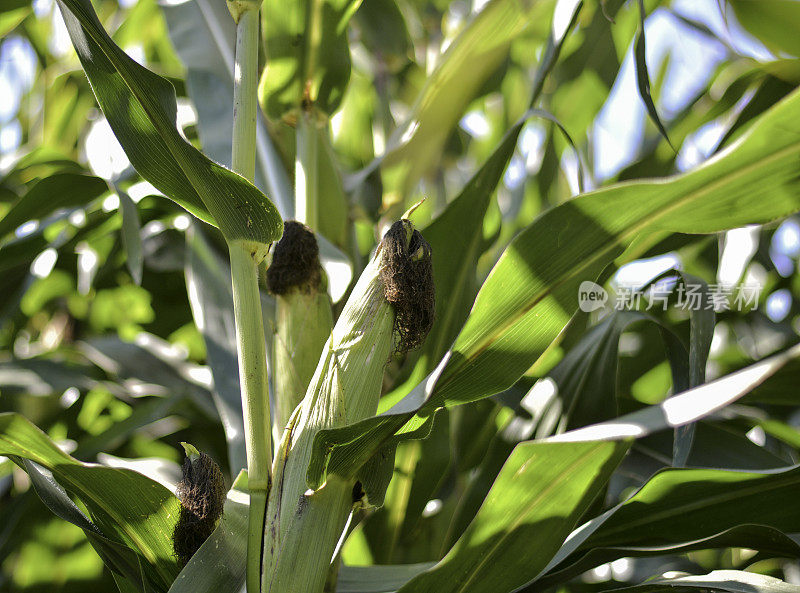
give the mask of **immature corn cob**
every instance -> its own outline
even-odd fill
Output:
[[[274,399],[276,406],[273,422],[273,437],[277,443],[293,411],[302,400],[333,326],[331,304],[327,292],[327,278],[320,264],[318,247],[313,232],[301,223],[293,221],[285,221],[283,237],[276,245],[271,264],[267,271],[267,287],[276,299],[276,333],[274,341]]]
[[[319,490],[307,492],[306,474],[315,435],[319,430],[352,423],[376,414],[384,368],[393,350],[404,351],[421,343],[433,323],[433,292],[429,246],[408,220],[402,220],[392,226],[361,276],[327,342],[302,404],[291,420],[277,453],[273,469],[273,482],[268,501],[264,548],[262,593],[320,593],[323,589],[332,555],[354,501],[354,483],[333,474]]]

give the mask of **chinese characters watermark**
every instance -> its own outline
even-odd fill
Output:
[[[734,286],[721,284],[696,284],[681,282],[677,283],[652,285],[646,292],[636,287],[623,285],[618,286],[612,299],[603,287],[591,281],[583,281],[579,288],[579,308],[585,312],[591,312],[609,306],[617,311],[646,310],[666,310],[670,306],[687,311],[713,310],[716,312],[754,310],[758,308],[762,288],[760,285],[744,284]]]

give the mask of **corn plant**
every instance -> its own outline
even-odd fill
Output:
[[[800,592],[800,454],[796,386],[800,341],[793,320],[776,320],[775,303],[788,299],[785,316],[796,312],[797,277],[800,141],[799,4],[772,0],[711,3],[770,55],[756,61],[673,2],[494,0],[480,3],[390,0],[141,1],[126,11],[110,0],[55,0],[73,48],[61,64],[47,53],[48,26],[22,1],[1,8],[0,27],[36,48],[44,71],[41,108],[17,116],[26,126],[25,144],[1,166],[0,264],[6,289],[0,304],[2,501],[2,590],[59,589],[159,592],[333,593],[466,593],[694,590]],[[680,111],[664,114],[665,67],[658,76],[646,46],[647,24],[668,17],[724,54]],[[587,151],[626,62],[634,70],[637,98],[648,120],[637,158],[599,182]],[[89,172],[78,150],[88,116],[107,122],[130,165],[106,175]],[[58,575],[46,565],[49,527],[70,538],[95,579]],[[668,253],[676,261],[629,286],[622,281],[631,264]],[[721,130],[712,151],[688,165],[686,154],[711,123]],[[156,30],[139,61],[122,48],[150,25]],[[464,133],[476,112],[490,131]],[[539,164],[532,160],[531,136],[542,137]],[[197,121],[180,122],[190,104]],[[738,273],[728,278],[736,248]],[[522,167],[522,184],[507,180]]]

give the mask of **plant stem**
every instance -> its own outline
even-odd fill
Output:
[[[295,182],[296,216],[297,220],[305,224],[313,230],[318,231],[318,207],[317,152],[318,148],[316,124],[314,120],[315,116],[312,110],[301,109],[297,119],[296,136]]]
[[[266,499],[269,487],[271,461],[271,427],[266,366],[266,351],[258,279],[258,261],[254,253],[240,244],[231,243],[229,247],[242,403],[250,496],[246,581],[248,593],[259,593],[261,556]],[[235,57],[232,162],[232,169],[253,182],[255,167],[255,152],[259,11],[259,2],[229,1],[229,8],[238,25]]]
[[[234,76],[234,101],[233,124],[232,169],[253,182],[255,167],[255,147],[257,104],[257,80],[259,13],[258,4],[246,3],[237,3],[242,8],[237,24]]]
[[[250,495],[247,566],[247,593],[258,593],[260,580],[260,559],[266,498],[269,487],[271,459],[271,426],[267,384],[265,343],[257,275],[257,265],[249,252],[238,245],[230,245],[230,252],[239,367],[248,469],[248,484]]]

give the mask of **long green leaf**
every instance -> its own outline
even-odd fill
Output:
[[[218,163],[229,166],[231,157],[233,114],[234,57],[236,34],[236,27],[225,3],[212,0],[181,0],[160,3],[166,22],[170,39],[186,69],[186,88],[198,114],[198,134],[205,154]],[[264,117],[259,112],[256,122],[256,154],[255,185],[268,193],[285,219],[294,218],[293,194],[285,167],[268,133]]]
[[[640,28],[636,36],[634,47],[637,86],[639,93],[641,99],[645,105],[648,115],[659,131],[659,132],[667,141],[672,146],[671,142],[654,103],[651,93],[650,78],[647,65],[646,56],[645,25],[645,13],[644,0],[638,0],[640,15]]]
[[[644,321],[655,323],[660,331],[672,371],[673,386],[683,385],[688,378],[688,354],[677,336],[653,317],[638,311],[615,311],[594,327],[571,349],[549,374],[557,386],[557,398],[561,419],[558,427],[561,431],[584,426],[605,419],[617,416],[617,379],[619,343],[622,334],[633,323]],[[536,431],[537,439],[552,434],[546,425]]]
[[[790,361],[800,357],[800,345],[762,360],[741,370],[671,397],[659,404],[650,406],[611,420],[580,428],[551,437],[550,441],[577,441],[603,439],[612,440],[629,437],[642,437],[662,430],[683,426],[700,419],[731,404],[759,385]]]
[[[690,314],[689,359],[689,382],[686,387],[696,387],[705,382],[705,369],[710,350],[716,320],[716,316],[713,307],[709,307],[711,303],[711,294],[707,283],[701,279],[681,272],[682,285],[689,290],[692,286],[700,292],[703,304],[702,308],[692,310]],[[680,467],[685,465],[691,451],[694,435],[694,424],[689,424],[675,429],[673,452],[673,465]],[[679,392],[681,388],[675,388],[673,392]]]
[[[673,591],[690,591],[696,589],[719,591],[730,593],[800,593],[800,586],[787,583],[771,576],[749,572],[733,570],[717,570],[705,575],[672,574],[659,578],[653,579],[639,585],[615,590],[621,593],[645,593],[668,590]]]
[[[687,541],[646,545],[595,547],[574,556],[562,564],[555,562],[552,566],[558,565],[558,568],[543,575],[519,593],[534,593],[549,585],[565,582],[596,567],[623,557],[654,557],[679,554],[690,551],[742,547],[752,549],[769,556],[781,558],[800,558],[800,545],[793,539],[774,527],[750,524],[736,526],[707,537]],[[555,559],[562,561],[570,554],[559,551]],[[592,527],[591,521],[585,526]]]
[[[631,324],[644,321],[655,323],[660,331],[667,357],[672,368],[673,385],[686,386],[689,374],[688,353],[678,337],[656,319],[638,311],[618,311],[609,315],[600,323],[590,329],[581,339],[547,375],[557,386],[556,392],[544,407],[526,405],[520,422],[512,421],[495,436],[475,475],[462,495],[450,526],[449,533],[456,536],[461,533],[474,515],[500,469],[501,465],[516,443],[533,438],[543,438],[572,427],[581,427],[605,417],[616,416],[619,339]],[[529,395],[539,387],[534,386]]]
[[[136,204],[133,201],[125,192],[117,188],[117,192],[120,204],[120,210],[122,217],[122,227],[121,232],[123,245],[126,253],[126,263],[132,278],[137,285],[141,285],[143,270],[143,260],[141,236],[141,225],[139,215]]]
[[[787,469],[751,472],[708,469],[667,469],[655,475],[634,496],[575,530],[536,582],[543,586],[560,582],[601,562],[623,556],[632,548],[647,552],[649,548],[659,548],[663,551],[723,546],[761,547],[771,552],[792,552],[792,545],[778,538],[771,540],[765,529],[792,532],[800,531],[800,512],[792,502],[800,493],[800,466]],[[736,500],[736,513],[730,513],[730,503]]]
[[[56,516],[81,528],[92,545],[108,567],[116,573],[115,577],[125,578],[139,590],[144,590],[146,586],[141,569],[141,557],[133,550],[122,544],[113,541],[104,536],[98,527],[88,519],[85,515],[69,497],[62,487],[56,482],[51,473],[39,465],[27,459],[22,459],[21,463],[30,478],[36,493],[42,501]]]
[[[4,37],[12,31],[31,13],[31,7],[27,0],[9,0],[0,10],[0,36]]]
[[[433,566],[433,562],[399,565],[340,566],[336,589],[336,593],[388,593],[396,591],[412,578],[427,569]]]
[[[126,342],[113,335],[89,338],[76,344],[86,357],[115,379],[120,384],[129,379],[150,385],[150,394],[176,397],[187,396],[203,411],[211,417],[216,415],[207,386],[201,381],[194,380],[191,375],[196,366],[168,354],[166,342],[152,335],[141,331],[136,337],[134,343]],[[162,389],[154,388],[162,385]]]
[[[210,160],[186,141],[176,127],[176,94],[170,83],[130,59],[111,39],[101,25],[89,0],[58,0],[68,31],[98,101],[116,136],[137,171],[161,191],[200,219],[218,226],[229,241],[240,241],[263,257],[270,243],[280,237],[282,230],[281,219],[273,204],[254,186],[242,177]]]
[[[30,220],[41,219],[61,208],[69,208],[86,205],[93,200],[109,190],[108,185],[104,180],[97,177],[68,172],[51,175],[40,180],[12,205],[10,209],[0,220],[0,239],[4,238],[22,224]]]
[[[179,567],[172,548],[172,533],[178,517],[180,504],[173,494],[156,482],[134,471],[81,463],[60,450],[45,434],[23,417],[14,413],[2,413],[0,417],[0,455],[11,455],[30,460],[52,472],[53,476],[68,491],[79,497],[89,511],[94,523],[106,537],[137,552],[146,562],[143,568],[148,581],[158,590],[166,590],[177,575]]]
[[[439,401],[465,401],[509,387],[544,351],[576,309],[579,282],[592,279],[639,234],[659,230],[689,233],[710,233],[747,224],[772,221],[800,209],[799,178],[796,165],[800,152],[800,93],[796,93],[770,110],[745,139],[721,156],[687,174],[664,181],[650,181],[622,184],[581,196],[543,214],[511,243],[500,259],[479,293],[468,320],[452,348],[453,354],[436,388]]]
[[[667,470],[656,475],[633,497],[627,501],[583,545],[582,549],[615,545],[644,545],[698,539],[738,524],[753,523],[770,526],[788,532],[800,532],[800,510],[790,503],[800,495],[800,467],[782,471],[747,472],[705,469],[681,469]],[[731,515],[729,503],[736,500],[736,513]]]
[[[513,590],[534,578],[556,552],[577,521],[600,491],[627,451],[630,442],[600,443],[592,442],[561,444],[530,442],[517,446],[500,473],[477,515],[464,534],[445,557],[433,568],[412,580],[401,589],[400,593],[479,593],[483,592],[502,593]]]
[[[800,41],[796,33],[800,24],[800,5],[791,0],[760,0],[756,3],[748,0],[728,0],[734,11],[738,20],[748,31],[756,36],[769,48],[776,53],[783,51],[796,56],[800,56]]]
[[[497,186],[516,147],[518,138],[525,120],[523,119],[506,134],[488,160],[469,181],[458,196],[448,206],[424,231],[425,238],[431,244],[437,305],[437,317],[425,347],[434,364],[444,353],[463,323],[469,306],[468,301],[460,308],[455,304],[466,294],[470,301],[474,296],[476,288],[470,286],[470,280],[474,281],[475,271],[483,237],[483,220]]]
[[[391,176],[398,175],[405,189],[412,187],[421,176],[438,162],[438,157],[452,129],[488,78],[496,71],[507,56],[512,41],[534,28],[544,41],[555,2],[551,0],[490,0],[471,20],[448,47],[434,71],[429,77],[407,119],[392,135],[388,142],[383,168],[392,171]]]

